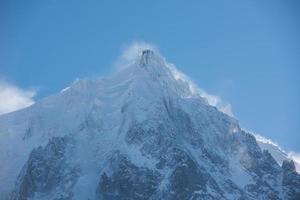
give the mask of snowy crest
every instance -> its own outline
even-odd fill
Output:
[[[185,88],[185,94],[182,95],[189,98],[194,97],[200,97],[204,99],[208,104],[217,108],[222,112],[230,116],[234,116],[231,105],[223,101],[220,97],[216,95],[210,94],[203,89],[199,87],[186,75],[182,72],[173,64],[167,61],[161,54],[158,47],[154,44],[143,42],[134,42],[129,45],[127,45],[123,48],[121,54],[117,60],[115,64],[115,68],[119,71],[133,66],[137,63],[143,66],[147,65],[151,65],[156,68],[156,71],[165,70],[159,68],[168,68],[167,70],[171,72],[172,78],[174,79]]]
[[[136,60],[142,56],[142,52],[147,49],[153,51],[154,53],[155,51],[157,55],[159,52],[158,48],[154,45],[149,43],[143,42],[134,42],[128,45],[125,45],[121,48],[121,52],[114,65],[117,70],[118,71],[123,69],[127,67],[131,64],[135,62],[136,62]]]

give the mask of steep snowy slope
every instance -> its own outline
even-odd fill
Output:
[[[280,146],[269,139],[257,134],[254,134],[258,144],[262,150],[267,150],[273,157],[279,165],[282,165],[283,161],[286,160],[290,160],[292,159]],[[297,172],[300,173],[300,163],[294,160],[294,162],[296,169]]]
[[[242,130],[237,121],[210,105],[188,82],[177,78],[167,62],[151,50],[143,50],[133,62],[111,77],[93,80],[78,80],[63,92],[45,99],[26,109],[6,115],[0,116],[0,198],[13,200],[22,199],[50,200],[55,199],[104,199],[171,199],[296,199],[300,197],[300,177],[295,171],[294,162],[284,162],[282,167],[278,165],[272,156],[266,151],[262,151],[257,144],[254,136]]]

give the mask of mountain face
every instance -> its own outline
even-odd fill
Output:
[[[77,80],[67,90],[43,100],[26,109],[0,116],[0,200],[71,200],[136,200],[235,199],[300,199],[300,175],[296,172],[293,161],[284,161],[280,167],[269,152],[260,148],[253,135],[244,131],[240,128],[237,120],[221,112],[217,108],[210,106],[204,98],[190,88],[188,82],[175,78],[174,72],[165,60],[151,50],[144,50],[135,60],[123,69],[110,77],[92,80]]]
[[[257,138],[256,139],[258,144],[262,150],[266,150],[269,152],[279,165],[282,165],[285,160],[291,160],[290,156],[277,144],[268,139],[256,134],[253,135]],[[295,167],[297,172],[300,173],[300,163],[295,160],[294,161]]]

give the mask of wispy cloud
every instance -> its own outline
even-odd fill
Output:
[[[20,88],[8,82],[3,79],[0,79],[0,115],[3,114],[18,110],[29,106],[35,103],[34,98],[36,94],[35,90],[28,89],[30,90]]]

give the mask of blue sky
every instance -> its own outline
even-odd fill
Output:
[[[234,113],[243,127],[257,132],[278,142],[287,150],[300,151],[300,89],[300,0],[247,0],[167,1],[111,1],[89,0],[84,1],[48,0],[9,1],[4,0],[0,2],[0,82],[14,89],[15,94],[26,96],[29,105],[35,93],[34,101],[58,92],[77,78],[103,76],[111,73],[112,67],[122,48],[134,41],[144,41],[156,44],[163,55],[201,87],[210,93],[217,95],[232,105]]]

